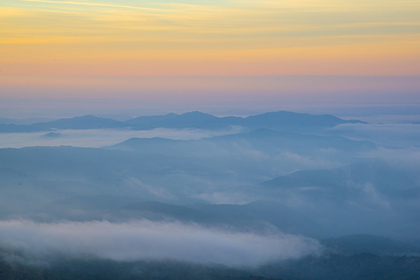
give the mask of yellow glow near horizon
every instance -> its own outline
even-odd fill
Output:
[[[295,74],[316,75],[420,75],[420,1],[372,1],[324,0],[318,1],[300,0],[268,1],[244,0],[167,2],[163,1],[79,1],[29,0],[16,1],[6,0],[0,8],[0,59],[2,75],[105,75],[109,76],[140,75],[279,75]]]

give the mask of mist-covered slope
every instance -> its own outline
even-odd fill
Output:
[[[272,152],[285,151],[307,153],[312,153],[324,149],[333,149],[338,151],[353,152],[363,152],[375,149],[376,145],[368,141],[361,141],[351,140],[344,137],[296,133],[294,132],[284,132],[268,129],[258,129],[250,132],[214,137],[205,139],[184,141],[159,138],[133,138],[108,148],[119,149],[135,152],[148,152],[159,153],[168,155],[172,154],[183,155],[202,155],[213,150],[215,154],[219,152],[229,153],[230,152],[238,152],[242,148],[271,153]]]
[[[150,200],[183,206],[204,202],[212,204],[243,204],[244,206],[228,206],[208,207],[208,221],[241,226],[248,225],[255,228],[258,222],[270,224],[283,231],[315,237],[324,238],[347,234],[382,234],[402,238],[415,238],[418,227],[416,221],[419,208],[415,196],[404,198],[404,193],[419,189],[417,172],[394,167],[381,161],[365,161],[333,169],[299,171],[270,180],[258,185],[257,182],[268,176],[273,177],[283,158],[277,156],[271,136],[278,134],[265,131],[256,138],[246,138],[250,134],[228,136],[192,141],[179,141],[155,138],[149,139],[134,139],[117,146],[118,149],[102,149],[66,147],[35,147],[19,149],[0,149],[0,174],[2,182],[3,217],[18,217],[55,201],[80,196],[126,196],[136,198],[132,203]],[[93,200],[68,209],[50,208],[31,217],[43,220],[64,218],[78,220],[100,218],[118,220],[118,217],[133,218],[167,217],[173,220],[189,220],[169,215],[169,210],[164,213],[155,212],[148,216],[132,205],[116,214],[115,209],[88,211],[88,207],[98,203]],[[269,207],[253,207],[248,203],[256,200],[273,201],[277,203]],[[215,210],[224,208],[226,213],[220,213]],[[191,222],[203,222],[192,218]],[[358,222],[348,223],[349,219]],[[341,148],[345,154],[345,145]]]
[[[336,254],[352,255],[357,254],[368,253],[378,255],[397,255],[420,256],[420,248],[411,244],[391,239],[386,237],[373,235],[359,234],[357,235],[350,235],[321,240],[321,242],[329,252]]]
[[[66,220],[77,221],[95,221],[106,220],[114,222],[126,222],[143,219],[162,222],[175,221],[198,224],[208,226],[257,231],[277,230],[282,232],[316,237],[323,235],[319,225],[298,211],[284,205],[270,201],[257,201],[241,205],[235,204],[209,204],[177,205],[155,201],[146,201],[139,197],[126,197],[106,195],[92,195],[88,196],[79,196],[66,199],[61,199],[41,206],[25,213],[21,213],[22,218],[46,222],[54,222]]]
[[[366,275],[392,276],[399,279],[395,272],[399,270],[406,277],[416,275],[420,225],[420,179],[418,149],[414,144],[417,134],[411,125],[402,138],[404,143],[390,147],[388,143],[400,143],[398,137],[385,139],[379,130],[390,129],[354,121],[346,121],[332,116],[276,112],[247,117],[219,117],[192,111],[182,115],[172,114],[161,116],[141,117],[127,121],[122,121],[86,116],[22,126],[8,123],[18,129],[42,130],[43,132],[3,133],[1,138],[11,141],[29,137],[54,146],[36,146],[0,149],[0,246],[4,255],[0,275],[21,275],[11,266],[11,260],[19,260],[20,270],[42,273],[29,262],[37,261],[50,264],[52,259],[58,259],[72,266],[85,259],[84,270],[96,264],[107,263],[120,273],[121,266],[131,270],[141,267],[142,271],[126,277],[168,277],[161,269],[171,260],[173,272],[186,269],[188,278],[197,279],[196,270],[228,279],[250,279],[255,275],[270,279],[341,279],[342,272],[352,279],[366,279]],[[53,263],[53,270],[42,270],[46,278],[53,277],[67,269],[63,263]],[[84,138],[90,148],[77,147],[72,140]],[[74,269],[67,279],[82,275]],[[378,272],[388,268],[388,274]],[[106,143],[102,138],[110,137]]]
[[[416,172],[399,169],[380,161],[363,161],[365,162],[356,163],[330,170],[309,170],[299,171],[267,181],[262,183],[262,186],[270,188],[303,188],[307,187],[316,189],[317,188],[327,190],[331,192],[337,192],[344,191],[352,186],[367,184],[375,186],[377,190],[384,194],[395,195],[400,192],[404,192],[411,189],[416,186],[419,178]],[[354,192],[357,189],[353,188]]]

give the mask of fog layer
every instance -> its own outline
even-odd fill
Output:
[[[150,260],[174,260],[208,264],[222,264],[230,266],[249,266],[260,265],[272,261],[288,259],[294,259],[309,255],[320,254],[321,246],[318,241],[300,236],[273,232],[262,235],[249,232],[228,231],[215,228],[208,228],[191,224],[184,224],[176,222],[154,222],[142,220],[125,223],[112,223],[105,221],[53,223],[39,223],[23,220],[0,221],[0,244],[11,249],[19,249],[35,257],[46,257],[56,254],[66,254],[79,257],[97,257],[121,261]]]

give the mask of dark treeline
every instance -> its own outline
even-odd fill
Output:
[[[191,280],[195,279],[206,280],[216,279],[227,280],[267,280],[271,279],[306,280],[333,280],[338,279],[347,280],[411,280],[420,279],[420,257],[408,256],[382,256],[366,253],[347,256],[331,254],[318,257],[308,257],[298,260],[292,260],[273,263],[258,268],[236,269],[218,265],[202,265],[171,261],[150,261],[120,262],[100,259],[72,258],[63,257],[45,262],[29,263],[22,261],[8,261],[4,258],[0,260],[0,279],[5,280],[41,279],[46,280],[93,280],[100,279],[105,280],[110,279],[154,279],[158,280],[169,279]]]
[[[139,261],[135,262],[120,262],[107,260],[93,259],[60,259],[44,264],[40,264],[34,265],[21,263],[10,263],[4,260],[0,260],[0,279],[5,280],[22,280],[26,279],[39,280],[95,280],[99,279],[104,280],[129,280],[133,279],[140,280],[162,280],[166,279],[183,280],[211,280],[215,279],[228,280],[270,280],[261,276],[254,276],[249,272],[224,267],[206,266],[201,265],[167,261],[168,262],[154,262],[150,261],[144,262]]]

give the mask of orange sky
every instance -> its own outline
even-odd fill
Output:
[[[0,9],[1,26],[0,33],[2,75],[9,75],[127,75],[283,75],[287,74],[328,75],[420,75],[420,1],[350,1],[338,0],[305,1],[297,0],[275,1],[208,1],[193,1],[183,2],[149,1],[52,1],[36,0],[24,1],[6,0]]]
[[[79,96],[99,97],[113,95],[110,91],[104,93],[103,88],[131,88],[130,97],[136,94],[141,98],[147,90],[170,90],[169,86],[176,86],[178,91],[191,88],[198,92],[214,87],[205,80],[196,86],[194,80],[169,84],[136,82],[132,79],[127,82],[126,77],[171,76],[276,76],[280,75],[371,76],[420,76],[420,1],[416,0],[363,0],[281,0],[223,0],[205,1],[185,0],[181,1],[109,0],[66,1],[58,0],[3,0],[0,9],[0,98],[11,97],[49,97],[52,90],[58,96],[69,97],[68,88],[77,87]],[[230,81],[218,85],[218,90],[227,93],[242,90],[241,84]],[[417,84],[409,83],[405,89],[404,84],[398,83],[393,88],[400,87],[401,91],[414,91]],[[265,85],[273,91],[279,84]],[[333,87],[319,84],[319,91],[324,87]],[[257,86],[247,86],[254,89],[258,92]],[[104,76],[113,80],[103,80]],[[312,84],[307,90],[314,89]]]

